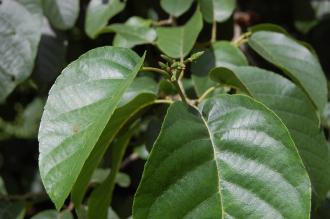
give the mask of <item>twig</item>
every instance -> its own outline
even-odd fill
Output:
[[[217,24],[216,20],[213,20],[212,25],[211,39],[211,43],[212,43],[216,42],[217,34]]]

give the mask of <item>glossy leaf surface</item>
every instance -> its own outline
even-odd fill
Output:
[[[325,138],[319,126],[319,120],[312,104],[304,92],[298,87],[290,81],[281,76],[259,68],[253,67],[238,67],[231,70],[224,68],[217,68],[211,71],[211,77],[218,82],[235,87],[249,94],[263,103],[277,114],[282,120],[288,128],[297,147],[301,157],[309,174],[313,187],[313,191],[319,201],[324,199],[330,187],[330,152]]]
[[[73,27],[78,17],[79,13],[79,0],[43,0],[43,6],[44,12],[47,17],[52,25],[58,29],[63,30],[65,30],[69,29]]]
[[[162,52],[169,56],[173,58],[177,58],[184,57],[190,52],[194,45],[201,30],[202,30],[203,24],[202,17],[198,8],[191,18],[184,26],[176,27],[159,27],[156,29],[158,38],[156,43]]]
[[[32,72],[39,42],[41,33],[41,27],[42,23],[41,14],[42,13],[38,7],[37,1],[33,4],[26,5],[15,0],[3,0],[0,6],[0,52],[1,56],[0,63],[0,102],[3,102],[6,98],[14,89],[17,85],[28,78]]]
[[[237,96],[221,95],[214,98],[208,99],[202,104],[199,111],[194,108],[178,102],[170,106],[158,138],[146,164],[140,185],[136,194],[133,209],[133,217],[137,219],[180,218],[308,218],[310,206],[310,181],[287,129],[277,116],[261,104],[246,96],[236,95]]]
[[[319,111],[321,113],[324,109],[327,98],[327,88],[325,76],[317,58],[308,49],[287,36],[281,33],[265,31],[260,31],[253,34],[249,40],[249,45],[259,54],[264,58],[281,69],[294,81],[299,84],[308,95]]]
[[[157,85],[152,79],[148,78],[141,77],[134,80],[130,87],[126,91],[123,95],[114,114],[103,131],[102,134],[93,150],[87,160],[78,178],[76,183],[73,188],[72,193],[72,199],[76,206],[79,206],[82,201],[88,186],[91,177],[95,169],[96,169],[108,147],[116,135],[125,124],[130,120],[134,118],[140,111],[149,106],[153,104],[153,103],[156,98],[157,89]]]
[[[60,208],[70,192],[85,163],[93,149],[98,142],[102,133],[125,92],[133,81],[135,76],[143,64],[143,59],[130,50],[122,48],[110,47],[102,47],[90,51],[83,55],[77,60],[73,62],[65,68],[51,89],[49,95],[41,121],[39,133],[39,167],[42,180],[46,190],[52,200],[58,209]]]
[[[86,32],[88,36],[92,38],[96,38],[97,36],[103,28],[107,25],[108,21],[109,20],[124,9],[126,3],[124,1],[120,0],[111,0],[107,1],[99,0],[91,0],[88,6],[86,14],[85,29]]]

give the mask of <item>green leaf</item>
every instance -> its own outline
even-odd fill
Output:
[[[290,35],[289,34],[283,27],[273,24],[269,23],[261,23],[263,24],[258,24],[248,28],[249,31],[253,33],[260,31],[268,31],[282,33],[286,35]]]
[[[237,66],[241,66],[248,65],[248,62],[246,58],[239,48],[233,46],[230,42],[226,41],[218,41],[220,42],[215,42],[209,51],[208,48],[205,52],[196,62],[192,63],[191,69],[192,73],[192,79],[198,96],[200,96],[209,88],[216,84],[209,78],[208,74],[211,69],[215,67],[222,66],[228,67]]]
[[[39,42],[41,33],[41,27],[42,21],[40,12],[37,7],[37,4],[28,4],[26,5],[13,0],[4,0],[0,6],[0,52],[1,56],[0,63],[0,103],[4,101],[8,95],[12,92],[17,85],[28,78],[32,72]]]
[[[173,16],[177,17],[181,15],[188,10],[191,6],[193,2],[193,0],[161,0],[160,3],[161,7],[169,14],[173,15]]]
[[[145,167],[141,182],[136,194],[133,207],[133,217],[137,219],[158,218],[280,218],[308,218],[310,210],[310,181],[287,129],[277,116],[263,105],[246,96],[238,95],[221,95],[207,100],[202,104],[199,111],[188,105],[178,102],[170,106],[159,136],[155,144]]]
[[[79,13],[79,0],[72,0],[68,1],[58,0],[43,0],[43,7],[44,13],[52,25],[56,28],[61,30],[65,30],[69,29],[73,27],[78,17]]]
[[[37,98],[27,105],[25,109],[21,109],[21,111],[19,111],[17,116],[13,122],[6,122],[0,118],[0,131],[6,133],[7,137],[11,137],[12,136],[17,138],[30,139],[35,139],[38,133],[38,130],[41,117],[43,110],[44,104],[44,100],[40,99],[41,98]]]
[[[7,219],[24,219],[25,213],[26,211],[24,203],[20,202],[11,203],[7,202],[0,201],[0,218]]]
[[[263,103],[277,114],[288,128],[311,179],[314,194],[318,200],[323,200],[330,188],[330,152],[325,138],[319,126],[319,120],[312,104],[308,98],[302,90],[290,81],[281,76],[268,71],[253,67],[238,67],[231,70],[224,68],[217,68],[211,71],[211,77],[218,82],[235,87],[247,93]]]
[[[93,174],[90,181],[90,184],[97,183],[102,183],[107,177],[110,174],[111,170],[110,168],[102,169],[98,168],[100,169],[96,169]],[[125,188],[129,186],[130,184],[130,176],[124,173],[120,172],[118,172],[115,179],[116,184],[118,184],[118,186]]]
[[[184,26],[176,27],[159,27],[156,29],[158,38],[156,43],[162,52],[169,56],[173,58],[177,58],[184,57],[189,54],[195,43],[199,34],[202,29],[203,25],[202,17],[198,8],[191,18]]]
[[[135,127],[131,128],[122,135],[118,139],[114,144],[112,148],[112,153],[111,157],[112,169],[110,173],[107,178],[103,181],[101,185],[96,188],[92,193],[89,199],[88,204],[88,218],[94,218],[107,219],[107,213],[108,207],[111,203],[113,190],[114,189],[116,177],[119,171],[122,159],[123,159],[126,149],[133,134],[135,130]]]
[[[109,20],[124,9],[126,4],[125,1],[119,0],[110,0],[106,1],[96,0],[91,0],[88,6],[86,14],[85,29],[86,32],[89,37],[93,38],[93,39],[97,37],[98,35],[107,24]]]
[[[301,86],[311,99],[321,114],[325,106],[327,99],[327,88],[325,76],[317,58],[306,48],[284,34],[266,31],[260,31],[253,34],[249,40],[249,45],[259,54],[268,61],[281,69],[295,82]]]
[[[70,211],[66,211],[58,212],[55,210],[45,210],[32,217],[31,219],[72,219],[74,218]]]
[[[150,26],[151,22],[149,22],[141,18],[137,17],[132,17],[124,24],[113,24],[105,28],[102,32],[115,32],[116,34],[115,39],[114,37],[113,45],[116,46],[128,48],[131,48],[137,45],[145,44],[149,44],[154,42],[156,38],[156,31],[152,28]]]
[[[60,209],[71,190],[87,159],[92,151],[96,146],[103,131],[120,101],[121,97],[128,88],[142,65],[144,58],[140,58],[137,54],[128,49],[112,47],[101,47],[90,51],[83,55],[77,60],[73,62],[65,68],[51,89],[49,95],[41,121],[39,132],[39,167],[42,180],[46,190],[52,200],[55,204],[57,209]]]
[[[199,0],[200,4],[201,11],[206,22],[212,23],[213,21],[214,20],[218,22],[223,22],[227,20],[232,14],[234,10],[236,7],[236,0]]]
[[[72,199],[75,205],[75,206],[79,206],[82,201],[88,186],[91,177],[94,171],[97,167],[106,151],[108,147],[116,135],[120,130],[129,120],[134,119],[135,116],[145,108],[153,104],[155,99],[156,99],[157,87],[156,83],[151,79],[146,77],[136,78],[135,80],[121,98],[120,102],[116,110],[107,125],[93,150],[87,160],[73,188],[72,193]]]

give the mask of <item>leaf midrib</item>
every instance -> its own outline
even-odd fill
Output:
[[[223,198],[223,196],[221,192],[221,186],[220,184],[221,180],[220,169],[220,165],[216,156],[218,152],[214,142],[213,135],[211,134],[211,130],[209,129],[207,121],[205,119],[202,114],[198,111],[200,114],[200,116],[206,128],[209,135],[209,136],[212,146],[214,158],[217,170],[217,175],[218,181],[217,179],[218,189],[218,193],[221,206],[221,211],[222,209],[221,215],[221,219],[224,219],[225,212],[223,202],[222,196]]]

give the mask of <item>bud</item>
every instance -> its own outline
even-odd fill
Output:
[[[171,58],[163,54],[160,55],[161,57],[162,58],[168,62],[172,63],[173,61]]]
[[[172,62],[174,63],[170,66],[173,68],[175,68],[179,66],[179,63],[177,62]]]
[[[168,65],[164,63],[159,61],[158,64],[162,69],[167,69]]]
[[[199,51],[201,52],[197,52],[191,55],[189,59],[192,61],[194,61],[201,57],[204,53],[204,51]]]

